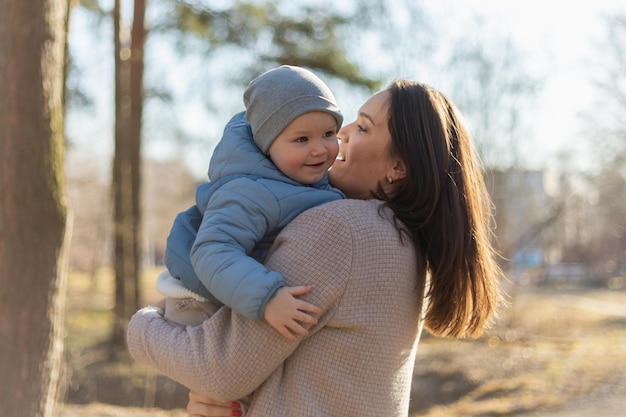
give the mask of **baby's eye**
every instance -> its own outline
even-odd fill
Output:
[[[331,131],[333,130],[329,131],[328,131],[324,133],[324,137],[327,138],[331,137],[335,135],[335,131]]]
[[[308,140],[308,138],[304,136],[298,138],[297,137],[296,142],[301,143],[307,142]]]

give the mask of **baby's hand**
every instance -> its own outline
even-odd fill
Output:
[[[308,335],[308,330],[301,324],[307,324],[312,325],[317,323],[317,318],[313,316],[321,312],[321,308],[295,297],[303,295],[311,291],[312,286],[285,287],[280,288],[276,294],[266,305],[264,315],[269,324],[273,327],[284,337],[289,340],[295,340],[294,334],[305,336]]]

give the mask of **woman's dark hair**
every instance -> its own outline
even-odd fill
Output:
[[[396,80],[389,87],[388,125],[391,136],[390,154],[403,160],[406,166],[406,176],[392,196],[387,196],[380,188],[378,194],[393,211],[415,243],[418,260],[422,260],[423,279],[429,274],[427,289],[425,325],[432,334],[449,337],[479,336],[495,310],[499,296],[498,280],[501,274],[491,240],[491,203],[484,181],[482,169],[461,116],[451,101],[438,91],[426,85],[404,80]]]

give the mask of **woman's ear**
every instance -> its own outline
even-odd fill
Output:
[[[393,167],[391,168],[389,173],[388,178],[391,178],[395,181],[400,180],[406,178],[407,173],[406,170],[406,165],[404,161],[400,159],[396,159],[395,158]]]

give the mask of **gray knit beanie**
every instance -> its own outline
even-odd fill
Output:
[[[246,117],[251,125],[254,141],[265,155],[269,148],[278,135],[295,119],[305,113],[313,111],[322,111],[330,114],[336,118],[338,130],[341,126],[344,118],[337,105],[333,94],[323,81],[311,72],[303,68],[285,65],[268,71],[251,81],[244,94],[244,103],[246,107]]]

